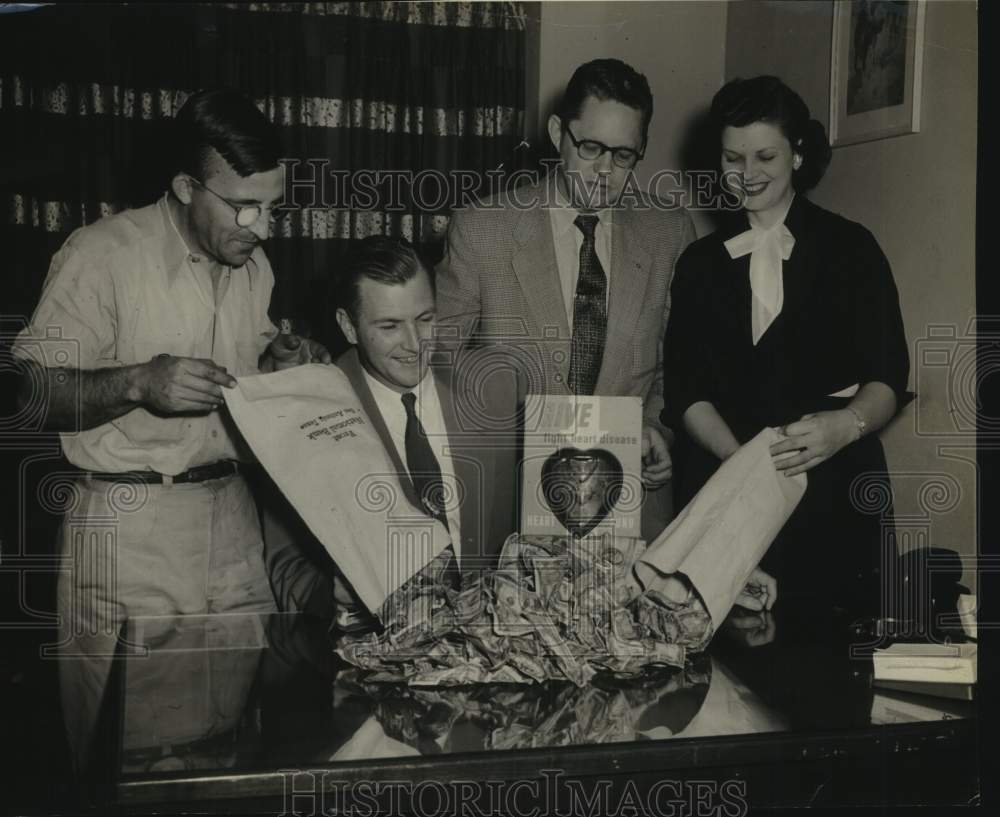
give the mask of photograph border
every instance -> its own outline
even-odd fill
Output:
[[[906,49],[906,69],[904,101],[901,105],[882,108],[851,116],[847,115],[847,75],[849,66],[851,9],[853,0],[836,0],[833,5],[832,44],[831,54],[829,134],[832,148],[913,133],[920,132],[924,36],[926,13],[926,0],[908,0],[908,5],[914,13],[908,17],[913,22],[908,26]]]

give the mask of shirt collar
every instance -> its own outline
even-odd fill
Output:
[[[797,194],[793,192],[792,196],[784,209],[780,219],[769,229],[776,230],[780,229],[785,223],[792,205],[794,202]],[[753,228],[756,229],[763,229],[761,228]]]
[[[550,209],[552,220],[553,230],[556,235],[561,237],[572,230],[576,230],[574,221],[580,213],[576,208],[572,207],[561,191],[557,181],[554,185],[554,194],[553,198],[554,204]],[[592,212],[599,218],[598,228],[605,228],[611,225],[613,214],[612,207]]]
[[[718,234],[723,241],[737,236],[753,229],[745,209],[741,208],[739,210],[724,212],[721,217],[722,223]],[[794,237],[797,232],[802,212],[807,205],[807,198],[794,192],[792,198],[780,221],[775,223],[775,227],[784,223]]]
[[[815,212],[818,208],[808,200],[805,195],[797,193],[794,197],[784,220],[785,225],[795,237],[804,234]]]
[[[203,254],[192,252],[188,246],[175,222],[169,207],[169,194],[165,193],[158,203],[163,218],[164,240],[164,258],[168,279],[172,282],[178,272],[190,257]],[[249,277],[258,266],[254,258],[254,264],[245,264],[241,269],[246,268]],[[261,250],[259,246],[254,249],[254,254]],[[213,260],[212,266],[220,263]]]
[[[361,362],[361,367],[368,385],[377,402],[395,403],[401,410],[403,406],[401,398],[403,393],[398,392],[390,388],[372,375]],[[426,379],[431,376],[429,366],[422,381],[414,387],[408,390],[414,394],[418,403],[428,384]]]
[[[164,259],[168,276],[172,280],[178,271],[185,262],[190,252],[170,213],[168,199],[169,194],[165,193],[158,203],[163,220],[164,238]]]

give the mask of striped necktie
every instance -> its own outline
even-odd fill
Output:
[[[595,231],[599,219],[597,215],[586,215],[580,214],[573,223],[583,233],[583,242],[580,249],[579,275],[574,300],[572,345],[569,375],[569,386],[574,394],[587,395],[594,393],[603,357],[607,326],[607,279],[596,252]]]

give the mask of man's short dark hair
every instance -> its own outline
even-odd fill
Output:
[[[196,92],[187,99],[174,120],[173,144],[175,159],[170,173],[186,172],[204,181],[207,163],[212,148],[218,152],[241,178],[278,168],[282,150],[277,130],[251,101],[237,91],[230,89],[211,89]]]
[[[360,306],[360,281],[364,278],[386,285],[402,285],[413,279],[421,270],[427,275],[433,289],[435,280],[407,239],[384,236],[370,236],[361,240],[348,255],[340,278],[339,301],[355,324]]]
[[[653,97],[646,77],[621,60],[608,58],[594,60],[579,66],[571,77],[556,112],[562,121],[563,127],[579,117],[587,98],[592,96],[600,100],[612,100],[642,111],[642,128],[643,148],[646,143],[653,110]]]

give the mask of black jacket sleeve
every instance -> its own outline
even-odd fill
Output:
[[[860,374],[859,383],[876,381],[884,383],[894,390],[899,406],[905,402],[909,368],[909,355],[897,290],[888,261],[874,237],[868,230],[858,227],[853,242],[852,262],[854,273],[854,320],[851,334],[852,350]]]
[[[703,358],[705,346],[700,336],[707,329],[709,318],[704,312],[703,301],[705,294],[704,265],[701,253],[690,246],[678,260],[671,290],[671,309],[664,340],[664,409],[659,419],[669,428],[680,429],[682,416],[690,406],[697,402],[711,400],[708,384],[702,376],[706,369],[706,362]]]

